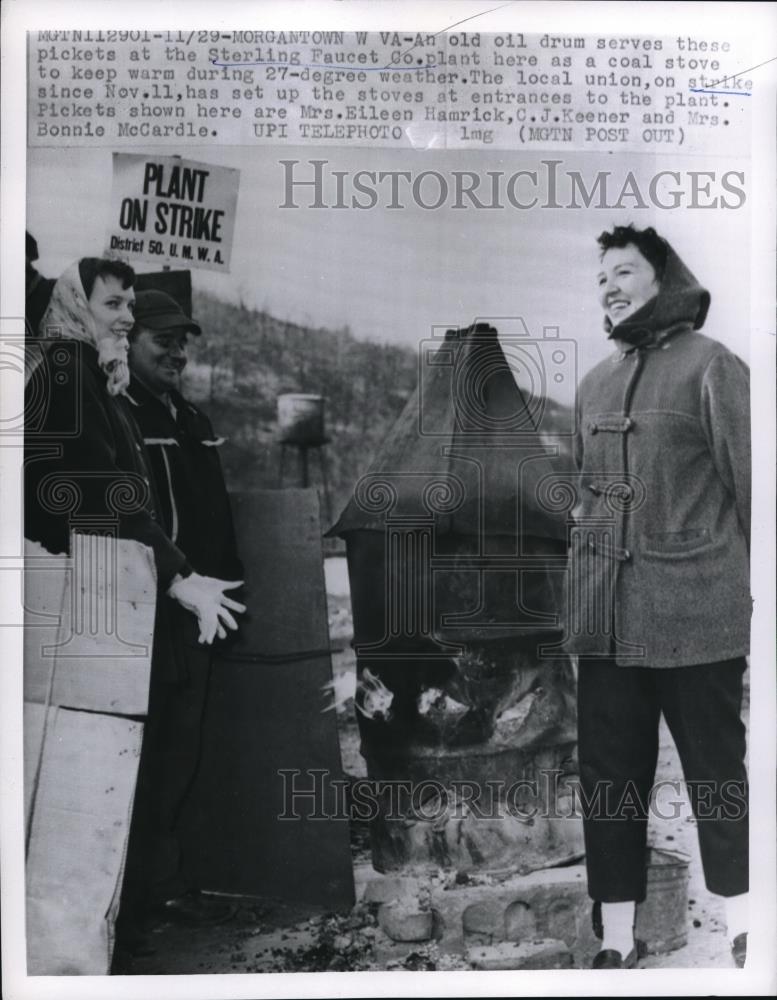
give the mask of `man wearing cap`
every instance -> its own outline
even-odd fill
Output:
[[[135,325],[130,335],[129,361],[131,378],[128,394],[132,411],[144,439],[159,500],[159,519],[170,540],[185,554],[195,572],[220,579],[242,579],[242,568],[237,552],[231,509],[217,450],[223,439],[215,437],[209,418],[179,393],[180,376],[187,362],[186,349],[188,335],[201,335],[201,330],[172,297],[158,290],[138,291],[135,302]],[[195,777],[200,756],[201,732],[213,651],[197,642],[196,619],[181,612],[171,601],[170,613],[175,644],[175,662],[154,664],[125,879],[125,899],[137,927],[138,913],[197,923],[223,920],[230,910],[201,895],[187,880],[176,829],[185,800]]]
[[[180,378],[187,362],[186,348],[188,335],[201,335],[200,327],[186,315],[172,297],[161,291],[149,290],[136,293],[135,326],[130,336],[129,362],[132,375],[130,395],[134,403],[133,412],[144,436],[159,493],[164,525],[173,541],[185,552],[196,571],[224,579],[241,579],[221,574],[240,569],[233,529],[231,510],[219,458],[219,447],[224,441],[215,435],[208,417],[180,394]]]

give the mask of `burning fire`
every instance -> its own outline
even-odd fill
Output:
[[[342,710],[349,700],[353,699],[356,709],[366,717],[372,719],[380,719],[387,722],[391,719],[391,705],[395,695],[382,683],[381,678],[365,668],[358,683],[353,672],[346,671],[335,674],[332,680],[322,686],[322,694],[331,696],[331,701],[323,708],[322,712]]]
[[[321,689],[324,696],[330,695],[332,700],[323,708],[322,712],[333,711],[339,711],[344,708],[348,701],[355,697],[356,690],[355,675],[350,671],[344,671],[335,674],[332,679],[324,684]]]
[[[372,673],[369,669],[365,668],[356,688],[355,707],[368,719],[379,719],[388,723],[391,717],[391,706],[394,695],[383,683],[378,676]]]

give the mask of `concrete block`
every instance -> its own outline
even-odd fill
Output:
[[[573,968],[573,954],[563,941],[539,938],[521,943],[507,942],[486,946],[477,946],[466,949],[466,958],[475,969],[492,971],[501,970],[526,970],[530,969],[541,970]]]
[[[434,913],[430,910],[419,910],[411,905],[404,905],[400,902],[382,903],[378,912],[378,921],[379,925],[386,935],[396,942],[418,942],[432,940],[434,928]]]
[[[465,947],[487,946],[507,942],[519,943],[538,938],[559,940],[571,949],[577,966],[585,967],[599,948],[590,926],[591,902],[587,895],[584,865],[579,865],[536,872],[523,876],[515,876],[489,884],[457,886],[447,890],[434,890],[430,905],[441,914],[443,935],[439,946],[446,951],[463,951]]]
[[[373,904],[390,903],[394,901],[417,899],[421,884],[419,880],[407,877],[389,876],[380,878],[374,878],[367,882],[363,896],[363,902]]]
[[[462,915],[462,922],[463,932],[466,937],[475,936],[485,945],[504,940],[504,903],[499,899],[488,899],[473,903],[466,908]]]

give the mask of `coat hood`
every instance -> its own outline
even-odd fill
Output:
[[[644,344],[669,329],[680,327],[699,329],[703,326],[711,301],[710,294],[699,282],[670,245],[666,242],[667,254],[663,277],[658,294],[621,323],[614,327],[607,316],[603,324],[611,339],[616,339],[632,345]]]

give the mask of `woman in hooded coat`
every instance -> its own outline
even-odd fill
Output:
[[[727,927],[736,964],[744,963],[747,935],[748,837],[745,728],[740,716],[751,613],[749,588],[750,484],[749,382],[747,365],[720,343],[697,332],[705,320],[711,299],[667,242],[652,229],[641,231],[629,226],[601,234],[598,285],[607,331],[619,350],[585,376],[579,388],[577,460],[582,497],[573,534],[567,592],[568,649],[579,656],[578,697],[579,754],[589,890],[603,947],[593,963],[596,968],[633,967],[637,958],[633,932],[635,904],[645,898],[648,803],[657,765],[659,720],[663,713],[676,744],[698,826],[702,862],[707,889],[726,898]]]

